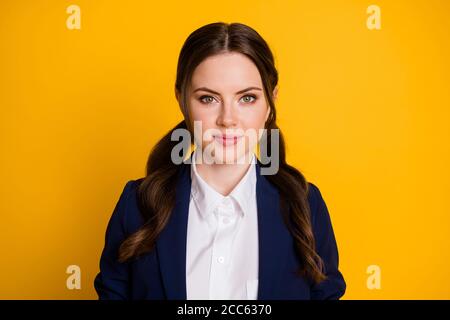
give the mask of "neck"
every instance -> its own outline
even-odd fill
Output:
[[[210,164],[196,162],[196,169],[198,173],[205,182],[218,192],[225,196],[229,195],[235,187],[244,176],[249,168],[252,159],[252,155],[250,152],[250,156],[247,156],[244,158],[249,160],[244,163],[228,164],[215,164],[217,163]]]

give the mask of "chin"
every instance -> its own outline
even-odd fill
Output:
[[[213,155],[215,163],[230,164],[242,164],[247,162],[251,159],[246,159],[245,155],[248,154],[248,150],[246,149],[237,150],[236,146],[232,147],[228,146],[229,147],[217,146],[215,149],[214,155]]]
[[[247,141],[243,140],[242,143],[235,144],[229,145],[225,145],[216,141],[204,141],[202,149],[203,153],[203,159],[205,163],[212,164],[242,164],[247,163],[250,161],[252,154],[248,156],[250,148],[248,145]]]

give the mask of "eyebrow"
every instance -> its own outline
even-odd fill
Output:
[[[194,90],[193,93],[199,91],[206,91],[215,94],[219,95],[221,94],[213,90],[206,87],[201,87]],[[262,89],[258,87],[248,87],[248,88],[241,90],[235,93],[237,94],[235,95],[239,94],[252,90],[258,90],[262,91]]]

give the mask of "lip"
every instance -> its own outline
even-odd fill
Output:
[[[222,144],[224,146],[233,145],[237,144],[238,140],[242,138],[242,136],[224,135],[218,135],[213,138],[218,142]]]

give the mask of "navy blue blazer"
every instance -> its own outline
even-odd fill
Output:
[[[100,259],[100,272],[95,276],[94,287],[100,299],[167,299],[186,300],[186,245],[188,214],[191,187],[190,164],[181,163],[176,188],[176,202],[168,223],[160,234],[152,251],[136,259],[121,263],[117,262],[118,248],[121,242],[129,235],[137,230],[143,223],[137,204],[136,192],[140,179],[128,181],[117,203],[107,226],[104,246]],[[305,278],[297,276],[293,273],[299,266],[299,261],[294,250],[293,238],[285,225],[280,212],[278,189],[266,179],[264,175],[260,175],[261,162],[256,163],[257,181],[256,188],[258,221],[259,249],[258,300],[331,299],[339,299],[345,292],[346,284],[342,275],[338,268],[338,251],[328,210],[319,190],[313,183],[309,183],[310,190],[308,199],[311,210],[313,231],[316,241],[316,249],[324,262],[327,279],[319,284],[313,284]]]

